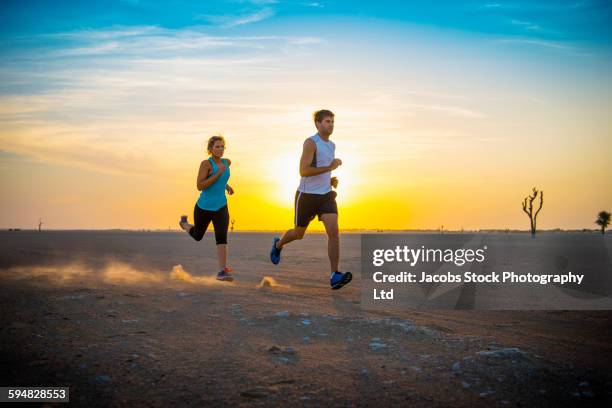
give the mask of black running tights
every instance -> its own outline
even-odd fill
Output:
[[[229,214],[227,205],[216,211],[202,210],[196,203],[194,210],[194,221],[195,225],[189,230],[189,234],[197,241],[200,241],[203,237],[211,221],[212,221],[214,228],[216,244],[227,244],[227,236],[229,221]]]

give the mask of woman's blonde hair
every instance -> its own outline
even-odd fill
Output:
[[[224,137],[221,135],[215,135],[211,137],[210,137],[208,141],[207,148],[209,155],[212,154],[212,149],[216,141],[221,141],[225,144],[226,143]]]

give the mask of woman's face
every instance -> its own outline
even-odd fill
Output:
[[[222,157],[224,153],[225,146],[223,141],[218,140],[214,142],[211,152],[213,156],[218,157]]]

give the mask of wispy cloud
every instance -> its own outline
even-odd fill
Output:
[[[234,0],[235,2],[240,3],[248,3],[256,5],[266,5],[277,4],[280,2],[277,0]]]
[[[319,67],[294,67],[284,70],[284,49],[310,48],[311,44],[323,44],[323,39],[312,36],[216,36],[206,33],[202,26],[176,30],[148,26],[144,27],[115,27],[95,30],[91,29],[15,38],[16,46],[0,64],[3,91],[0,95],[0,146],[2,150],[38,161],[116,175],[135,175],[151,172],[162,178],[177,178],[187,169],[195,152],[185,150],[180,146],[200,144],[204,134],[232,129],[244,133],[243,140],[248,140],[248,129],[261,118],[271,118],[290,108],[279,98],[284,92],[269,85],[282,80],[287,87],[300,87],[300,78],[313,78]],[[168,138],[175,138],[178,142],[168,146]]]
[[[406,104],[406,107],[411,108],[430,110],[442,112],[451,116],[470,118],[480,118],[486,116],[482,113],[474,110],[456,106],[441,105],[425,104]]]
[[[476,9],[493,10],[512,10],[535,11],[571,11],[592,6],[592,2],[585,0],[584,1],[568,2],[544,2],[540,1],[518,2],[490,2],[472,6]]]
[[[510,22],[514,25],[521,27],[527,30],[536,31],[541,31],[542,28],[538,25],[527,21],[524,21],[513,19]]]
[[[236,15],[200,15],[196,16],[196,20],[204,21],[216,25],[228,28],[259,22],[269,18],[275,15],[275,11],[271,8],[267,7],[257,11]]]
[[[533,21],[528,21],[514,18],[510,18],[509,22],[512,26],[516,27],[522,31],[526,35],[532,35],[535,37],[550,37],[559,39],[565,37],[560,30],[555,30],[545,27],[541,24]]]
[[[611,10],[609,2],[601,1],[535,1],[488,2],[477,4],[472,3],[464,6],[464,10],[474,15],[474,18],[481,23],[472,27],[478,31],[480,26],[485,27],[484,32],[502,35],[513,35],[518,33],[538,39],[549,39],[573,41],[578,40],[600,44],[608,44],[607,27]]]
[[[493,41],[495,44],[501,44],[523,46],[533,47],[550,50],[570,56],[589,57],[593,56],[594,54],[586,51],[576,46],[566,44],[554,41],[531,38],[501,38]]]
[[[206,34],[204,26],[196,26],[179,30],[150,26],[144,27],[114,27],[110,29],[98,30],[89,29],[58,33],[16,37],[12,39],[16,47],[12,53],[16,56],[31,59],[75,57],[85,57],[99,55],[121,55],[134,57],[152,55],[156,57],[171,57],[195,55],[202,56],[201,51],[227,50],[231,48],[249,50],[254,50],[276,45],[288,44],[295,45],[309,45],[323,43],[322,39],[314,36],[223,36]],[[46,46],[39,46],[40,41],[45,42]],[[37,48],[36,52],[32,51]]]

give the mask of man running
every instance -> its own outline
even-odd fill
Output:
[[[339,236],[337,204],[335,200],[336,192],[332,191],[332,187],[336,188],[338,183],[337,178],[331,176],[331,172],[343,163],[335,157],[335,144],[329,140],[334,128],[334,113],[328,110],[320,110],[314,113],[314,122],[318,132],[304,141],[300,164],[300,184],[295,196],[294,207],[295,212],[294,223],[295,227],[285,232],[281,238],[275,237],[270,254],[272,264],[279,264],[282,247],[293,241],[302,239],[310,222],[317,214],[319,221],[323,222],[328,238],[328,253],[331,270],[330,284],[332,289],[339,289],[351,281],[353,275],[349,272],[342,273],[338,271],[339,256]]]

